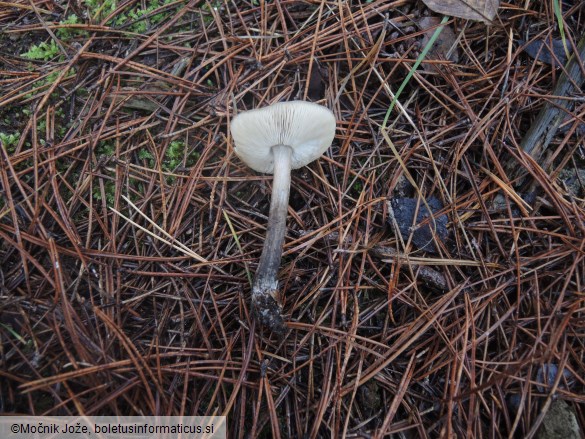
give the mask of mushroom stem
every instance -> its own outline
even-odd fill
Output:
[[[277,276],[281,260],[286,227],[286,221],[290,188],[291,156],[293,149],[285,145],[277,145],[272,148],[274,162],[273,185],[266,237],[252,291],[252,301],[255,312],[261,323],[280,335],[284,332],[284,322],[281,314],[282,306],[279,295]]]

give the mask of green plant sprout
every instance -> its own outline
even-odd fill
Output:
[[[449,18],[448,16],[444,16],[438,27],[436,29],[426,45],[421,52],[412,68],[407,75],[401,84],[399,88],[395,94],[393,99],[387,111],[384,119],[382,125],[382,130],[386,130],[387,123],[391,113],[400,95],[414,74],[417,69],[426,57],[429,51],[438,37],[442,31]]]
[[[564,23],[560,4],[559,0],[554,0],[553,3],[554,13],[557,20],[557,23],[559,27],[559,31],[563,45],[566,57],[568,60],[570,57],[570,53],[568,48],[567,41],[564,29]]]

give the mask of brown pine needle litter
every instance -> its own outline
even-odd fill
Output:
[[[228,437],[318,437],[473,438],[539,437],[556,400],[564,400],[570,417],[585,433],[585,93],[577,86],[568,96],[550,98],[564,67],[527,55],[525,45],[562,39],[571,56],[585,30],[585,2],[514,1],[502,3],[492,24],[450,18],[445,24],[455,36],[450,48],[457,61],[438,50],[428,51],[415,72],[411,70],[424,49],[420,17],[434,15],[421,2],[401,0],[325,1],[216,0],[64,2],[14,0],[0,5],[0,412],[42,415],[227,415]],[[265,233],[273,177],[251,171],[235,156],[229,126],[236,113],[288,100],[308,100],[331,108],[338,122],[334,143],[321,159],[293,173],[284,250],[279,273],[287,329],[282,340],[257,325],[250,310],[250,274],[256,271]],[[519,145],[544,103],[565,99],[564,119],[538,162]],[[389,222],[388,200],[412,198],[425,218],[399,229]],[[418,249],[414,233],[447,215],[445,232],[433,231],[429,248]],[[431,197],[443,206],[434,210]]]

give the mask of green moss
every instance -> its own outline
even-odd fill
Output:
[[[124,27],[128,26],[129,31],[137,33],[144,33],[150,28],[162,22],[171,16],[176,8],[153,14],[158,8],[171,3],[175,0],[149,0],[144,3],[140,3],[136,6],[124,10],[115,16],[107,24],[119,27]],[[84,0],[90,16],[95,20],[101,20],[113,13],[119,4],[116,0]]]
[[[179,166],[187,167],[191,167],[196,163],[200,156],[200,154],[194,150],[188,151],[186,148],[185,142],[181,140],[174,140],[167,146],[161,165],[161,170],[166,173],[174,173]],[[138,158],[147,162],[147,166],[152,169],[154,169],[156,165],[155,159],[151,152],[144,148],[138,151]],[[175,180],[175,176],[167,176],[167,183],[171,183]]]
[[[163,169],[166,171],[173,171],[182,161],[184,154],[185,145],[184,142],[177,140],[170,143],[166,151],[165,158],[163,165]]]
[[[98,159],[99,159],[105,156],[109,157],[114,155],[115,153],[115,145],[113,141],[107,140],[109,141],[100,141],[97,146],[95,152],[96,155]]]
[[[153,156],[147,149],[143,148],[139,150],[138,155],[139,159],[142,160],[148,160],[149,162],[153,160],[154,157]]]
[[[106,205],[109,206],[113,206],[115,202],[115,183],[109,179],[104,182],[104,189]],[[103,200],[101,188],[99,184],[93,185],[93,190],[92,194],[94,199],[98,201],[102,201]]]
[[[172,172],[180,165],[187,167],[193,166],[199,158],[200,154],[194,151],[186,151],[185,143],[181,140],[175,140],[170,143],[165,153],[163,164],[163,170],[167,172]]]
[[[88,36],[88,32],[81,30],[77,29],[59,28],[56,32],[57,36],[65,41],[68,41],[72,39],[77,36],[81,36],[84,37]],[[82,24],[78,16],[74,14],[70,14],[65,20],[59,22],[59,24],[64,26],[71,25]]]
[[[2,132],[0,132],[0,141],[8,153],[8,154],[12,154],[15,150],[20,138],[20,132],[15,132],[10,134]]]
[[[218,0],[214,0],[210,1],[204,3],[200,8],[200,10],[204,24],[210,24],[214,19],[210,9],[218,10],[222,6],[222,2]]]
[[[54,40],[50,40],[50,43],[42,42],[37,45],[31,46],[27,52],[21,54],[21,56],[27,59],[34,60],[41,60],[48,61],[53,59],[58,56],[60,52],[59,48]]]
[[[45,77],[36,81],[32,82],[31,87],[33,89],[50,87],[57,79],[61,72],[59,71],[53,71]],[[76,74],[76,70],[73,68],[71,68],[62,80],[66,80],[72,77]],[[35,93],[39,90],[34,90],[36,91],[26,94],[24,98],[29,99],[35,96]],[[31,110],[26,108],[22,110],[25,115],[33,114]],[[50,96],[54,98],[59,98],[59,92],[55,92]]]
[[[89,15],[92,19],[96,20],[100,20],[106,17],[115,11],[117,6],[116,0],[85,0],[85,3],[88,9]]]
[[[45,119],[41,119],[37,124],[37,131],[42,134],[43,133],[46,131],[46,121]]]

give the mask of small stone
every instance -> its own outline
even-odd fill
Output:
[[[551,363],[546,363],[537,369],[536,381],[541,384],[545,384],[547,386],[552,386],[555,381],[557,376],[559,372],[557,364]],[[574,378],[572,373],[568,369],[564,369],[559,384],[559,388],[565,388],[565,384],[571,384]],[[542,393],[546,392],[547,390],[545,386],[537,386],[537,390]]]
[[[582,437],[581,432],[575,414],[569,405],[564,400],[557,400],[552,402],[550,407],[544,418],[542,423],[536,435],[536,439],[578,439]]]
[[[549,41],[546,42],[542,40],[535,40],[531,41],[524,47],[524,51],[532,58],[547,64],[558,67],[566,63],[567,59],[563,42],[561,39],[553,39],[551,45]],[[572,52],[572,48],[569,43],[567,47],[570,52]],[[519,40],[520,44],[524,44],[524,40]]]

